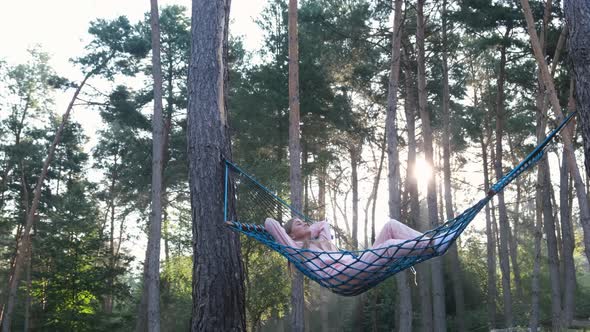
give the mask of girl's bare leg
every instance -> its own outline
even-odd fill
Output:
[[[423,234],[398,221],[394,219],[390,219],[385,225],[377,236],[373,245],[375,247],[380,244],[388,240],[393,239],[405,240],[417,238],[423,235]]]

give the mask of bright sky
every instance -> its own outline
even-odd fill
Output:
[[[89,22],[97,18],[114,18],[121,15],[125,15],[133,22],[139,21],[150,8],[150,0],[58,0],[50,1],[28,0],[4,1],[0,15],[0,46],[0,57],[12,63],[17,63],[26,57],[27,48],[36,44],[40,44],[44,50],[52,56],[52,65],[61,75],[81,75],[68,62],[69,58],[82,54],[83,47],[89,39],[87,32]],[[247,49],[254,49],[260,41],[262,36],[260,30],[253,21],[258,15],[265,5],[266,0],[233,0],[231,7],[232,30],[246,36],[245,41]],[[185,6],[190,11],[191,1],[187,0],[159,0],[159,7],[176,4]]]
[[[143,19],[145,13],[150,11],[150,0],[56,0],[52,1],[21,0],[4,2],[0,17],[0,46],[0,58],[13,65],[26,62],[28,55],[26,50],[37,44],[51,56],[50,64],[57,74],[72,80],[80,80],[83,74],[70,63],[70,59],[83,54],[83,48],[91,39],[87,32],[90,22],[98,18],[112,19],[125,14],[133,23]],[[266,4],[266,0],[234,0],[232,4],[230,14],[232,22],[230,33],[244,37],[244,43],[247,50],[256,50],[262,40],[262,32],[254,21]],[[87,133],[91,138],[101,122],[97,112],[73,111],[72,118],[83,125]],[[65,94],[56,96],[56,112],[61,115],[65,110],[73,92],[69,91]],[[181,5],[187,8],[187,16],[190,16],[191,0],[159,0],[160,8],[169,5]],[[96,78],[90,83],[97,85]]]
[[[68,60],[83,54],[83,48],[90,40],[87,30],[91,21],[99,18],[112,19],[121,15],[127,16],[133,24],[142,19],[145,13],[150,11],[150,0],[55,0],[51,1],[33,0],[3,1],[0,13],[0,58],[12,65],[26,62],[28,58],[27,48],[38,45],[51,56],[50,64],[57,74],[78,82],[83,74]],[[231,7],[231,20],[230,33],[243,36],[246,50],[255,50],[262,41],[262,33],[254,21],[266,4],[266,0],[233,0]],[[73,120],[81,123],[87,135],[92,138],[86,148],[92,147],[94,134],[101,124],[101,120],[97,112],[76,108],[72,114]],[[145,252],[145,239],[139,238],[126,243],[132,254],[142,260]],[[71,97],[72,91],[68,91],[64,94],[58,94],[55,98],[55,112],[60,115],[64,112]],[[159,0],[160,8],[172,4],[182,5],[188,9],[187,16],[190,16],[191,0]],[[127,222],[129,232],[136,235],[139,231],[136,224]],[[95,80],[91,84],[97,86],[103,86]]]

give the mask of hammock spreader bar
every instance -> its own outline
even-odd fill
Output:
[[[543,156],[548,145],[562,128],[568,123],[576,113],[572,112],[521,162],[501,179],[493,185],[485,197],[456,217],[414,239],[408,240],[403,243],[385,247],[351,251],[321,252],[287,246],[277,242],[260,223],[269,217],[282,222],[296,216],[310,223],[310,218],[295,209],[236,165],[229,161],[225,160],[225,173],[224,214],[226,223],[229,227],[254,239],[283,255],[306,276],[335,293],[346,296],[358,295],[374,287],[387,278],[414,265],[434,257],[443,255],[449,247],[490,200],[518,176],[536,164]],[[230,207],[229,200],[232,194],[236,205]],[[427,242],[428,246],[419,248],[418,244]]]

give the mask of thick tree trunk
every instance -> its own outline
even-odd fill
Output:
[[[510,271],[510,260],[508,248],[509,234],[509,226],[503,191],[497,194],[498,201],[500,252],[499,250],[500,261],[500,266],[502,277],[502,282],[504,305],[504,315],[506,328],[513,327],[511,284]],[[506,60],[506,45],[502,45],[500,49],[500,64],[497,82],[496,117],[495,174],[498,181],[503,177],[502,161],[503,153],[503,132],[505,112],[504,103],[504,88]],[[508,38],[510,31],[508,28],[504,35],[504,42]]]
[[[401,189],[400,164],[398,150],[397,123],[396,124],[397,112],[397,95],[399,84],[401,56],[402,14],[402,7],[403,1],[399,0],[395,0],[395,5],[393,29],[391,61],[389,77],[386,122],[386,137],[388,161],[389,212],[389,217],[401,221]],[[412,331],[412,307],[411,294],[406,271],[396,274],[396,279],[398,294],[398,309],[399,314],[396,326],[398,331]]]
[[[569,34],[568,43],[568,52],[572,61],[573,67],[573,75],[575,82],[575,92],[576,108],[579,114],[582,130],[584,145],[586,176],[590,178],[590,42],[587,37],[590,33],[590,3],[582,0],[566,0],[564,3],[564,10]],[[585,253],[590,262],[590,220],[582,218],[581,219],[584,230],[584,235]],[[576,184],[576,191],[581,190],[580,180],[574,176],[574,180]],[[571,169],[575,170],[576,166],[572,165]],[[567,163],[571,163],[570,157]]]
[[[564,7],[565,17],[569,32],[568,45],[567,43],[568,51],[573,66],[573,75],[575,82],[575,93],[576,107],[578,111],[582,129],[582,135],[584,142],[585,162],[586,174],[590,177],[590,40],[588,37],[590,34],[590,3],[586,0],[564,0]],[[586,247],[586,255],[590,257],[589,241],[585,241]],[[587,239],[590,235],[585,232],[585,236]]]
[[[443,107],[443,162],[444,184],[444,196],[446,219],[450,220],[454,218],[454,213],[451,188],[451,169],[450,165],[451,147],[450,138],[451,134],[450,125],[450,94],[448,73],[447,44],[447,20],[446,13],[447,1],[443,0],[442,9],[442,59],[443,81],[443,99],[442,103]],[[465,320],[465,308],[462,281],[462,270],[459,259],[457,245],[453,244],[449,251],[449,259],[451,267],[450,273],[453,283],[453,289],[456,311],[457,330],[461,332],[466,331]]]
[[[18,241],[17,250],[15,257],[13,272],[9,279],[8,295],[8,299],[2,314],[1,320],[2,332],[7,332],[11,331],[11,325],[13,317],[13,312],[16,302],[16,294],[20,280],[20,276],[26,257],[26,251],[29,246],[31,228],[32,228],[35,221],[36,212],[39,205],[43,184],[48,172],[49,166],[53,158],[56,148],[60,141],[61,136],[75,102],[79,94],[87,81],[97,70],[97,68],[87,74],[77,88],[62,118],[62,122],[58,128],[43,165],[41,173],[36,183],[33,200],[27,215],[24,229]]]
[[[425,22],[423,9],[425,0],[418,0],[417,7],[417,30],[416,34],[417,54],[418,80],[418,97],[420,116],[422,121],[424,150],[426,162],[430,165],[434,165],[433,136],[430,121],[430,114],[426,108],[427,104],[426,78],[425,59]],[[445,296],[443,276],[442,259],[433,259],[430,264],[432,269],[433,328],[437,331],[446,331],[446,319]],[[429,228],[435,227],[438,219],[438,210],[436,194],[436,173],[434,173],[428,182],[427,196],[428,210],[428,218],[430,222]]]
[[[301,163],[300,128],[300,109],[299,86],[299,65],[298,42],[298,0],[289,0],[288,11],[288,33],[289,55],[289,109],[290,113],[289,122],[289,141],[290,171],[291,203],[294,208],[301,211],[302,207],[302,186]],[[304,305],[303,282],[303,275],[298,271],[294,271],[292,280],[291,309],[291,323],[293,332],[304,332]]]
[[[227,108],[227,50],[230,0],[193,0],[192,4],[191,51],[188,88],[189,94],[187,120],[189,171],[193,228],[193,301],[191,331],[246,331],[244,275],[240,252],[239,236],[223,226],[223,212],[224,194],[223,181],[224,167],[222,158],[231,159],[230,142]],[[230,214],[233,214],[234,200],[230,199]]]
[[[580,210],[580,220],[584,233],[585,255],[590,262],[590,208],[584,183],[575,159],[571,134],[572,126],[567,126],[564,130],[563,138],[568,160],[568,165],[573,178]],[[541,45],[537,36],[535,28],[534,21],[528,0],[521,0],[523,11],[527,24],[527,29],[530,38],[534,56],[540,71],[545,91],[548,95],[550,103],[558,119],[564,119],[563,114],[555,88],[554,82],[544,58]],[[580,2],[579,7],[569,7],[568,11],[573,11],[581,14],[583,18],[584,12],[588,13],[590,5]],[[589,90],[583,90],[578,98],[586,96],[590,96]],[[586,76],[587,72],[580,77],[582,83],[590,81]],[[573,20],[568,26],[572,34],[571,25],[578,24],[577,20]],[[580,101],[578,101],[578,110],[583,113],[583,105],[579,105]],[[573,2],[566,3],[566,6],[578,4]],[[585,33],[574,29],[573,33]],[[586,68],[588,68],[588,56],[586,56]],[[578,51],[574,50],[574,52],[582,52],[578,54],[584,55],[582,47],[582,51]],[[580,86],[576,86],[576,91],[580,90]],[[586,35],[582,35],[583,37],[576,37],[583,39]],[[581,88],[588,88],[587,84]],[[586,26],[589,22],[585,22]]]

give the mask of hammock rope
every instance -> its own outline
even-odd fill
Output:
[[[535,165],[543,156],[549,144],[557,134],[571,119],[576,113],[572,112],[528,156],[496,183],[492,186],[486,196],[454,218],[416,238],[398,244],[361,250],[343,250],[332,252],[312,250],[287,246],[277,242],[261,223],[268,217],[272,218],[282,223],[295,216],[309,223],[313,222],[309,217],[293,208],[285,201],[232,162],[225,160],[225,190],[224,215],[227,226],[258,241],[287,258],[294,266],[310,279],[338,294],[346,296],[358,295],[374,287],[390,276],[431,258],[443,255],[476,216],[494,196],[525,171]],[[231,207],[229,202],[235,202]]]

